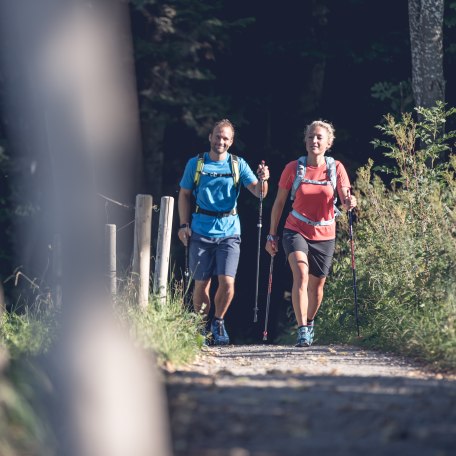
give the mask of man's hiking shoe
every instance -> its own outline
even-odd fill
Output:
[[[229,343],[229,337],[224,325],[224,320],[219,320],[214,318],[211,324],[211,330],[213,341],[213,345],[228,345]]]
[[[313,327],[307,326],[302,326],[298,328],[297,337],[297,342],[295,346],[298,347],[308,347],[312,344],[313,340]]]

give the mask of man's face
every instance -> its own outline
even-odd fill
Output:
[[[229,148],[232,144],[234,135],[231,127],[222,125],[217,127],[213,130],[212,134],[209,135],[209,139],[212,152],[218,155],[221,155],[227,152]]]

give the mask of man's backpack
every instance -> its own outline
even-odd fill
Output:
[[[240,176],[239,169],[238,157],[234,154],[230,154],[231,159],[230,160],[231,169],[231,173],[224,174],[216,173],[204,173],[204,153],[199,153],[198,158],[197,165],[194,177],[194,184],[196,188],[199,184],[200,176],[203,175],[208,175],[212,177],[225,177],[232,176],[234,181],[234,185],[237,189],[239,185]]]
[[[234,186],[237,190],[237,194],[239,195],[240,189],[239,180],[240,182],[239,162],[238,158],[235,154],[230,154],[231,173],[208,173],[204,172],[204,153],[199,153],[198,158],[197,165],[194,177],[194,188],[198,187],[201,175],[207,175],[211,177],[226,177],[233,176]],[[227,212],[218,212],[202,209],[196,204],[195,213],[199,213],[219,218],[237,214],[237,208],[235,207]]]

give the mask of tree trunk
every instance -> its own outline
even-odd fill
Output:
[[[314,48],[319,52],[319,56],[309,61],[307,73],[305,76],[305,83],[302,87],[303,89],[300,95],[300,114],[302,118],[306,119],[309,114],[316,111],[320,104],[323,91],[323,87],[326,68],[326,56],[325,47],[327,42],[328,22],[328,17],[330,10],[325,2],[313,0],[310,5],[310,14],[312,18],[311,24],[309,29],[311,40]]]
[[[412,63],[412,87],[416,107],[433,107],[438,100],[444,101],[445,95],[445,84],[443,72],[443,26],[444,0],[409,0],[408,5]]]

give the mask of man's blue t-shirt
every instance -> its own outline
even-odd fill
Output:
[[[198,206],[202,209],[215,212],[228,212],[237,206],[238,189],[234,185],[234,180],[231,174],[231,154],[227,153],[227,158],[222,161],[212,161],[207,151],[204,155],[204,173],[228,174],[230,176],[214,177],[201,173],[198,187],[194,188],[194,178],[198,160],[197,156],[190,159],[187,163],[180,183],[180,187],[188,190],[192,189]],[[219,218],[198,213],[193,213],[191,227],[194,232],[207,237],[226,237],[241,234],[240,222],[237,214]],[[245,160],[238,156],[239,174],[239,184],[246,187],[257,180],[257,178]]]

